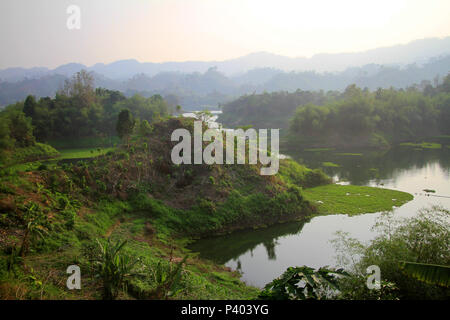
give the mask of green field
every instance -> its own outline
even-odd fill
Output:
[[[335,155],[342,156],[363,156],[363,154],[361,153],[335,153]]]
[[[322,166],[325,167],[339,167],[341,166],[337,164],[332,162],[322,162]]]
[[[60,157],[59,155],[58,159],[81,159],[90,158],[106,154],[109,151],[113,150],[115,148],[111,147],[109,148],[86,148],[70,149],[66,149],[58,150],[60,153]]]
[[[419,143],[414,143],[408,142],[410,143],[401,143],[400,146],[405,147],[411,147],[425,149],[441,149],[442,147],[442,145],[438,143],[425,142]]]
[[[408,193],[394,190],[362,186],[347,185],[345,186],[333,184],[331,185],[321,186],[304,190],[305,197],[318,207],[319,214],[344,214],[353,215],[365,213],[370,213],[391,210],[393,206],[398,207],[413,199],[412,195]]]

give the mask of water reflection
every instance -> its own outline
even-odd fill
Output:
[[[348,181],[352,184],[359,185],[366,185],[372,181],[382,184],[382,180],[394,179],[405,171],[420,170],[432,164],[436,164],[441,168],[447,171],[447,177],[450,173],[450,149],[445,147],[437,150],[416,150],[412,148],[399,147],[384,151],[357,150],[345,151],[310,152],[294,153],[290,153],[293,159],[310,167],[315,168],[321,168],[328,174],[339,179]],[[328,167],[323,164],[327,162],[332,162],[340,167]]]
[[[230,260],[236,259],[243,254],[249,252],[251,256],[253,251],[257,246],[262,245],[265,249],[268,260],[276,260],[276,248],[278,244],[278,238],[288,235],[294,235],[300,232],[306,221],[294,222],[281,224],[266,228],[256,230],[238,231],[228,235],[204,239],[196,242],[189,247],[192,251],[200,253],[200,257],[211,260],[218,263],[223,264]]]
[[[190,246],[193,251],[200,252],[200,256],[225,265],[241,272],[243,280],[252,285],[262,287],[280,274],[289,266],[306,265],[317,268],[325,265],[336,266],[335,250],[329,241],[336,238],[336,231],[344,231],[363,242],[367,242],[376,235],[371,229],[381,212],[350,217],[345,215],[318,216],[307,222],[296,222],[273,226],[266,229],[237,232],[229,235],[199,241]],[[439,205],[450,209],[450,149],[444,147],[440,150],[414,150],[410,148],[398,148],[383,152],[351,151],[363,155],[338,155],[342,151],[316,152],[307,152],[300,154],[290,153],[293,158],[314,168],[323,167],[323,162],[333,162],[340,167],[325,167],[324,170],[330,175],[342,180],[348,180],[351,184],[376,186],[405,191],[414,195],[414,200],[393,211],[398,217],[409,217],[415,215],[419,209],[433,205]],[[436,190],[436,194],[427,194],[424,189]]]

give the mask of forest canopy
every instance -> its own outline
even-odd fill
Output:
[[[225,104],[223,108],[223,114],[219,120],[226,126],[236,127],[246,125],[253,125],[257,128],[281,128],[281,135],[286,137],[290,147],[313,146],[352,146],[359,147],[363,146],[382,147],[401,142],[415,140],[437,135],[446,135],[450,134],[450,75],[439,84],[426,83],[421,87],[414,86],[406,89],[379,89],[372,91],[366,88],[362,89],[353,84],[347,87],[343,92],[333,91],[304,91],[299,89],[292,93],[284,91],[269,93],[246,95],[232,102]]]
[[[101,88],[94,89],[92,76],[84,70],[73,76],[72,80],[67,80],[63,88],[57,92],[55,98],[44,97],[37,100],[32,96],[28,96],[24,101],[6,107],[1,116],[9,118],[9,128],[15,131],[14,121],[20,121],[26,123],[25,127],[29,128],[32,124],[34,137],[39,141],[49,141],[60,138],[74,138],[108,136],[116,136],[116,125],[118,114],[124,109],[130,110],[134,117],[152,122],[156,119],[168,116],[169,112],[169,107],[165,100],[159,95],[155,95],[149,98],[145,98],[138,95],[127,98],[120,92]],[[1,131],[5,132],[6,123],[2,123]],[[18,139],[22,145],[26,141]],[[4,146],[8,145],[8,142],[3,141]]]
[[[158,94],[148,98],[137,95],[127,98],[120,92],[101,88],[94,88],[92,75],[85,71],[81,71],[65,82],[64,86],[59,90],[54,98],[46,97],[36,100],[34,96],[30,95],[23,101],[6,107],[0,114],[0,158],[6,159],[4,155],[13,153],[20,148],[35,147],[36,142],[50,143],[61,140],[66,142],[75,141],[84,138],[105,138],[117,136],[116,126],[120,112],[127,109],[137,121],[147,121],[147,124],[168,116],[170,112],[167,102]],[[55,153],[54,149],[46,145],[38,144],[38,154],[50,150]]]

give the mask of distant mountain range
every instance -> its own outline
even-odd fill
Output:
[[[135,60],[122,60],[107,64],[99,63],[90,67],[77,63],[71,63],[60,66],[52,70],[41,67],[27,69],[23,68],[11,68],[0,70],[0,80],[11,82],[34,78],[39,78],[45,75],[59,74],[69,76],[83,69],[97,73],[114,80],[126,80],[137,74],[144,74],[152,76],[162,72],[179,72],[184,73],[205,72],[212,67],[217,67],[218,71],[230,76],[241,74],[256,68],[273,68],[285,71],[303,71],[330,72],[342,71],[350,67],[362,66],[367,64],[400,65],[406,65],[412,63],[422,63],[433,57],[450,54],[450,37],[444,38],[431,38],[413,41],[407,44],[379,48],[357,53],[319,54],[315,55],[310,58],[292,58],[265,52],[253,53],[239,58],[222,61],[207,61],[168,62],[160,63],[145,62],[141,63]]]
[[[216,105],[243,94],[266,91],[321,90],[341,90],[352,83],[371,89],[394,86],[398,88],[418,84],[424,80],[432,81],[437,76],[445,76],[450,70],[450,37],[440,39],[436,38],[419,40],[403,45],[374,49],[359,53],[321,54],[308,58],[292,58],[261,52],[230,60],[206,62],[185,62],[141,63],[135,60],[124,60],[106,64],[99,64],[89,67],[76,63],[65,64],[52,70],[40,67],[30,68],[11,68],[0,70],[0,105],[6,105],[24,99],[29,93],[38,97],[51,96],[61,87],[65,79],[83,69],[90,71],[94,75],[96,86],[121,91],[128,95],[138,93],[147,96],[157,93],[167,96],[175,96],[178,103],[187,108],[203,105]]]

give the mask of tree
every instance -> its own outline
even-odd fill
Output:
[[[208,122],[213,116],[213,114],[208,110],[205,110],[201,111],[195,112],[195,116],[198,117],[196,118],[204,122]]]
[[[23,111],[26,117],[28,117],[33,118],[35,114],[35,109],[37,104],[35,99],[34,96],[30,95],[28,95],[24,103]]]
[[[121,139],[126,139],[127,141],[127,145],[129,145],[129,137],[133,131],[134,125],[135,125],[135,121],[130,111],[126,109],[124,109],[119,113],[118,118],[116,129],[118,134]]]
[[[146,120],[144,120],[140,122],[139,129],[139,134],[143,136],[146,136],[150,134],[152,130],[152,129],[148,121]]]
[[[23,112],[19,111],[14,111],[9,115],[10,123],[10,135],[15,141],[15,145],[19,147],[25,147],[34,145],[35,141],[33,134],[33,128],[31,124],[31,119],[26,117]]]
[[[3,116],[0,120],[0,149],[9,149],[14,146],[14,141],[11,139],[10,134],[9,123],[9,119],[3,118]]]
[[[437,206],[427,209],[421,209],[417,215],[409,218],[397,218],[392,212],[383,214],[377,221],[373,229],[379,234],[366,245],[348,236],[348,234],[340,233],[339,238],[333,241],[338,253],[338,265],[345,265],[352,275],[364,275],[368,266],[375,265],[379,266],[383,279],[396,285],[399,290],[399,298],[404,299],[448,299],[449,293],[449,288],[439,286],[435,283],[448,284],[448,267],[450,263],[450,238],[449,234],[450,226],[450,211],[442,207]],[[347,292],[351,294],[358,291],[349,284]],[[361,258],[354,261],[354,257]]]
[[[84,102],[92,102],[95,96],[94,87],[94,79],[91,73],[90,73],[85,70],[80,70],[82,71],[76,73],[70,80],[65,80],[63,89],[59,92],[69,97],[78,97],[84,100]]]

